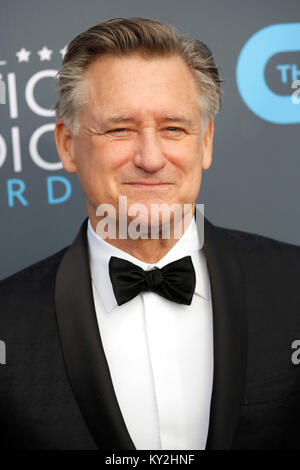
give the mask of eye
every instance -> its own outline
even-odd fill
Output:
[[[177,132],[181,133],[184,132],[184,129],[177,127],[173,127],[173,126],[171,127],[167,127],[166,130],[172,133],[179,133]]]
[[[112,129],[107,132],[109,133],[121,133],[127,130],[126,128],[118,128],[116,129]]]

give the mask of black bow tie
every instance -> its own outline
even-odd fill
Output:
[[[146,271],[130,262],[116,257],[111,257],[109,263],[109,273],[117,303],[119,306],[129,301],[143,291],[153,291],[169,300],[182,304],[190,305],[194,293],[196,280],[194,267],[190,256],[187,256],[168,264],[161,269],[156,267],[152,270]]]

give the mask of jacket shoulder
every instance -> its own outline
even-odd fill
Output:
[[[10,350],[21,350],[25,351],[23,347],[30,352],[30,347],[37,339],[43,337],[46,342],[49,337],[53,338],[53,331],[56,331],[54,311],[55,313],[55,286],[57,270],[66,250],[66,247],[58,252],[0,281],[0,330],[1,338],[10,344]]]
[[[50,299],[54,292],[56,273],[59,265],[67,249],[67,247],[52,255],[41,260],[19,271],[0,281],[0,319],[6,312],[17,311],[20,305],[23,311],[33,303],[37,303],[42,300]]]
[[[268,252],[272,253],[279,252],[290,252],[300,256],[300,246],[256,233],[249,232],[240,230],[223,227],[214,225],[214,228],[222,235],[228,238],[239,248],[242,253],[254,253],[256,252],[260,254],[263,252]]]
[[[293,303],[298,312],[300,305],[300,296],[298,287],[300,276],[300,246],[278,240],[255,233],[220,227],[215,227],[219,234],[219,238],[229,240],[230,252],[232,256],[240,261],[246,289],[249,292],[255,290],[255,295],[259,292],[267,297],[281,303],[285,298],[288,306]],[[223,245],[227,248],[228,244]]]
[[[60,262],[64,254],[68,247],[65,247],[59,251],[21,270],[1,280],[0,281],[0,292],[5,289],[10,285],[27,282],[41,282],[43,278],[48,277],[51,273],[57,269]]]

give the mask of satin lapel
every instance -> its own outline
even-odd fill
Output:
[[[73,244],[69,247],[64,256],[57,272],[55,298],[57,319],[64,358],[67,371],[73,392],[88,427],[99,449],[108,450],[130,450],[135,448],[128,432],[118,404],[100,337],[93,299],[93,295],[90,277],[86,232],[87,228],[87,219],[83,224]]]
[[[230,449],[239,416],[244,390],[244,385],[246,366],[246,314],[244,304],[244,286],[239,254],[233,239],[228,234],[204,219],[204,252],[206,256],[212,295],[214,351],[214,375],[209,428],[206,449]]]

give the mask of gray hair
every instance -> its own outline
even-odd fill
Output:
[[[222,92],[221,87],[221,80],[211,52],[202,41],[193,39],[181,33],[174,27],[151,18],[114,18],[96,25],[75,37],[69,44],[61,67],[58,71],[57,91],[59,98],[54,107],[57,117],[61,118],[66,126],[70,128],[75,135],[79,130],[79,112],[86,99],[86,85],[83,76],[89,65],[98,57],[105,54],[110,54],[117,57],[136,54],[144,58],[180,56],[188,66],[194,78],[198,92],[198,103],[202,118],[203,128],[216,115],[220,108]]]

